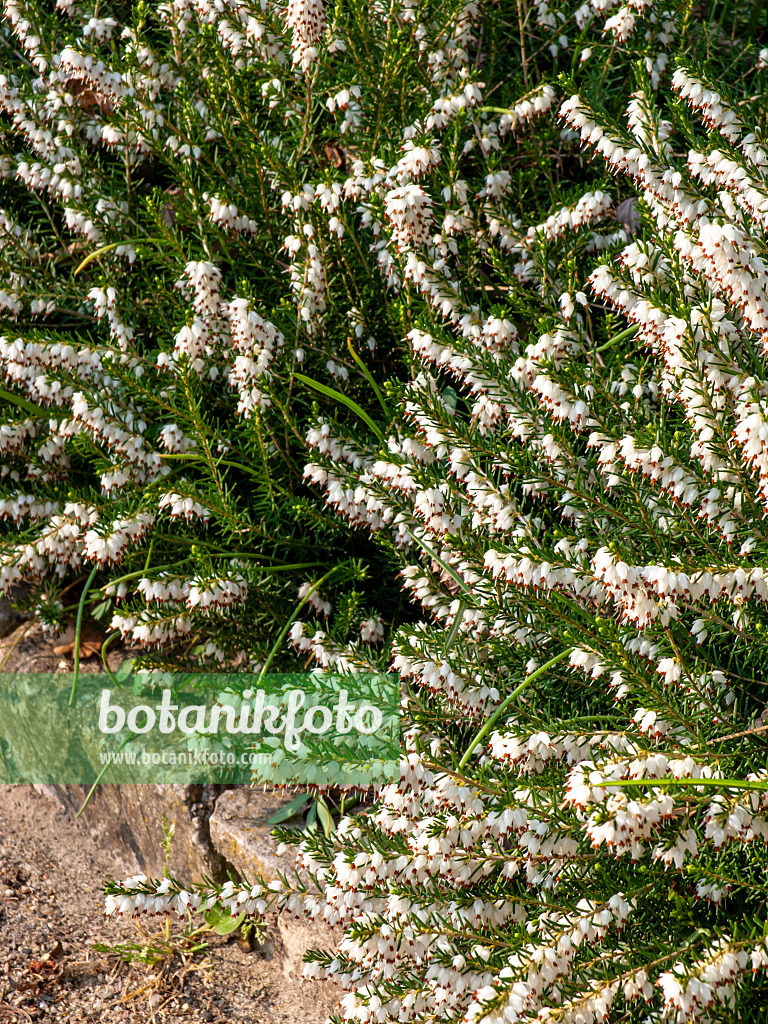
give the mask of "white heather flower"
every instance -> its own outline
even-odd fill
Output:
[[[92,16],[83,28],[83,38],[93,37],[97,42],[102,42],[110,39],[118,25],[114,19],[110,18],[100,19]]]
[[[183,453],[188,451],[196,446],[196,442],[192,439],[186,437],[183,433],[182,429],[175,423],[170,423],[163,426],[160,432],[160,441],[166,451],[174,453]]]
[[[203,611],[207,611],[213,608],[224,608],[236,603],[243,603],[247,596],[247,584],[242,575],[238,574],[233,577],[218,577],[202,579],[194,578],[189,581],[186,602],[190,609],[198,608]]]
[[[384,626],[380,617],[376,616],[365,620],[361,624],[361,638],[364,643],[372,644],[380,642],[384,636]]]
[[[318,54],[317,47],[326,31],[326,21],[323,0],[288,0],[286,25],[292,30],[293,65],[299,64],[306,74]]]
[[[171,518],[181,516],[190,521],[194,519],[208,520],[212,514],[209,510],[190,496],[185,496],[175,492],[170,492],[161,496],[158,502],[159,512],[169,507]]]
[[[409,140],[404,143],[404,153],[390,173],[402,184],[406,184],[410,180],[418,178],[439,165],[442,159],[439,148],[433,143],[428,146],[418,146]]]
[[[622,6],[616,14],[607,20],[603,31],[612,33],[615,42],[625,42],[634,29],[635,25],[636,15],[630,6]]]
[[[386,215],[392,225],[394,238],[400,247],[426,244],[429,240],[432,223],[432,198],[417,184],[410,184],[389,191],[384,198]]]
[[[313,585],[308,582],[300,586],[298,592],[298,596],[300,600],[308,599],[306,600],[316,612],[326,618],[330,615],[332,608],[331,603],[322,598],[317,590],[312,589]]]
[[[241,233],[247,232],[253,234],[257,233],[258,227],[257,222],[246,215],[239,212],[235,204],[222,199],[217,195],[210,196],[206,193],[202,196],[208,203],[210,210],[209,216],[212,223],[216,224],[229,231]]]
[[[103,532],[98,529],[91,529],[86,532],[83,538],[84,553],[87,558],[102,565],[115,564],[121,561],[127,548],[143,538],[150,530],[154,521],[154,515],[147,513],[139,513],[134,518],[114,522],[109,530]]]
[[[508,112],[502,114],[499,124],[499,130],[501,135],[511,132],[516,132],[518,128],[531,122],[534,118],[548,111],[556,101],[556,93],[550,84],[543,84],[518,101]]]

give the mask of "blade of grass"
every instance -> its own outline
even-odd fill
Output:
[[[50,412],[21,397],[7,391],[0,389],[0,398],[22,409],[27,412],[39,414],[48,417]]]
[[[162,245],[167,245],[172,244],[169,239],[140,237],[136,238],[126,239],[103,246],[90,253],[73,271],[73,277],[80,273],[85,267],[102,255],[120,246],[136,244],[146,244],[150,243]]]
[[[205,456],[193,452],[185,453],[161,453],[157,452],[158,457],[165,459],[190,461],[207,462]],[[232,467],[252,476],[260,478],[262,473],[242,464],[223,459],[216,459],[215,462],[216,467],[223,465]]]
[[[463,615],[465,608],[465,602],[460,599],[458,608],[452,625],[444,646],[444,655],[447,655],[454,643],[458,635],[463,619]]]
[[[86,599],[88,593],[91,585],[100,567],[97,563],[93,568],[84,586],[78,607],[75,631],[74,662],[74,675],[72,687],[69,700],[69,707],[74,702],[79,675],[80,643],[83,613]]]
[[[595,350],[597,353],[601,353],[605,351],[614,344],[627,338],[635,334],[638,330],[637,326],[633,326],[621,332]]]
[[[470,589],[466,584],[450,566],[438,556],[432,550],[427,544],[411,532],[407,530],[408,536],[426,552],[459,586],[467,595],[471,597],[472,593]]]
[[[300,373],[294,375],[303,383],[322,394],[343,404],[352,411],[369,426],[371,430],[375,433],[378,439],[383,442],[384,436],[382,431],[368,414],[352,399],[340,392],[310,378]]]
[[[107,637],[104,642],[101,649],[101,657],[104,668],[113,685],[120,687],[120,683],[111,671],[106,658],[107,649],[113,640],[120,636],[120,631],[116,630]]]
[[[306,594],[301,598],[292,614],[285,624],[273,646],[259,675],[256,685],[258,687],[279,650],[292,625],[311,596],[333,575],[339,570],[352,564],[350,560],[334,567],[309,588]]]
[[[526,677],[519,686],[515,688],[487,720],[469,744],[459,764],[460,769],[466,765],[472,752],[488,733],[494,724],[506,709],[525,688],[549,669],[571,654],[571,649],[566,649],[543,665],[539,667]]]
[[[75,816],[76,821],[86,808],[92,797],[97,786],[110,766],[114,762],[111,757],[101,770],[89,791],[82,805]],[[138,734],[132,732],[120,745],[115,753],[120,752],[127,744],[132,739]]]
[[[351,339],[347,339],[347,344],[349,351],[353,358],[373,389],[387,419],[388,423],[392,421],[392,415],[390,410],[383,397],[379,388],[370,372],[353,346]]]

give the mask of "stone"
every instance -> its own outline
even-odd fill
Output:
[[[152,877],[162,877],[165,860],[162,848],[164,815],[175,827],[169,862],[170,873],[185,885],[205,875],[223,882],[232,868],[212,845],[208,820],[223,786],[212,785],[138,785],[126,784],[99,784],[77,823],[98,846],[112,854],[126,876],[140,872]],[[36,790],[57,801],[70,817],[74,818],[85,800],[90,787],[77,785],[35,785]]]
[[[24,620],[24,616],[13,608],[12,602],[6,596],[0,596],[0,639],[9,636]]]
[[[227,790],[218,795],[215,809],[209,823],[211,840],[217,850],[237,871],[241,877],[253,882],[257,874],[268,880],[276,879],[278,871],[286,875],[290,883],[294,878],[294,848],[281,855],[277,854],[277,843],[271,834],[269,818],[293,799],[295,794],[279,792],[265,792],[259,787],[240,787]],[[285,977],[292,982],[301,977],[306,951],[315,948],[336,949],[341,939],[338,929],[331,929],[322,921],[297,920],[285,913],[279,913],[275,920],[273,934],[281,950]]]
[[[88,833],[92,842],[111,854],[125,876],[141,872],[151,877],[161,877],[163,873],[163,815],[175,825],[169,868],[171,874],[186,884],[205,875],[222,882],[230,874],[251,880],[258,874],[272,881],[279,871],[293,877],[294,853],[292,849],[279,856],[268,819],[293,799],[293,795],[280,792],[265,793],[261,788],[244,787],[230,788],[220,785],[139,785],[125,784],[98,784],[85,810],[77,820],[79,827]],[[88,795],[89,787],[76,785],[39,785],[33,787],[58,803],[73,820]],[[289,938],[288,945],[293,948],[303,940]]]
[[[209,823],[211,842],[222,857],[237,870],[241,876],[250,880],[259,874],[270,880],[277,878],[278,871],[293,875],[294,855],[292,849],[278,857],[276,841],[270,836],[273,826],[269,824],[269,818],[293,799],[293,795],[280,792],[264,792],[261,788],[239,787],[222,792],[219,796]]]

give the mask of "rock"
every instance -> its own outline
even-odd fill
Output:
[[[10,635],[24,620],[24,616],[15,610],[10,600],[3,595],[0,599],[0,639]]]
[[[279,914],[276,925],[282,945],[283,959],[283,971],[286,977],[292,980],[301,978],[304,964],[304,956],[307,950],[317,948],[335,948],[338,939],[322,922],[310,923],[302,919],[298,921],[283,914]]]
[[[163,872],[163,815],[176,826],[168,865],[172,874],[186,883],[205,875],[224,881],[230,867],[211,845],[208,823],[218,794],[227,786],[222,782],[196,778],[188,768],[143,768],[136,764],[109,764],[109,781],[97,786],[83,814],[77,818],[78,826],[102,848],[113,854],[117,868],[127,875],[142,872],[158,878]],[[0,690],[0,782],[33,784],[37,791],[55,800],[73,820],[89,795],[91,781],[100,776],[100,755],[110,748],[99,725],[99,700],[105,676],[81,676],[74,705],[68,705],[72,677],[47,674],[14,674]],[[148,784],[155,773],[166,776],[156,784]],[[168,743],[168,738],[158,733],[156,744]]]
[[[294,860],[293,852],[289,851],[281,856],[277,855],[277,844],[271,835],[272,827],[268,819],[293,799],[292,794],[278,793],[265,793],[260,788],[241,787],[221,793],[217,800],[215,809],[209,823],[212,844],[224,859],[232,865],[241,876],[251,880],[259,873],[268,879],[275,879],[279,870],[292,876]]]
[[[163,842],[163,815],[175,825],[169,864],[171,874],[186,884],[205,875],[224,881],[231,867],[211,844],[209,821],[216,799],[223,787],[211,785],[164,785],[100,784],[77,823],[100,848],[111,853],[126,875],[142,872],[151,877],[162,877],[164,863]],[[90,787],[73,785],[36,785],[35,789],[58,802],[72,819],[85,800]]]
[[[215,810],[210,820],[210,836],[215,847],[241,876],[252,882],[258,873],[267,879],[275,879],[279,870],[287,876],[290,882],[294,877],[294,852],[292,848],[278,857],[277,844],[271,835],[270,817],[292,800],[293,793],[266,793],[255,787],[240,787],[221,793],[217,799]],[[342,936],[322,921],[297,920],[285,913],[276,916],[273,935],[281,952],[284,976],[292,982],[301,977],[306,951],[315,948],[336,949]],[[270,958],[268,939],[263,955]]]
[[[150,876],[161,876],[163,871],[163,814],[176,825],[170,858],[170,873],[186,884],[205,875],[223,881],[229,872],[253,881],[257,874],[274,880],[279,870],[292,878],[294,863],[293,849],[279,856],[268,819],[292,799],[292,794],[263,792],[260,788],[245,787],[229,788],[219,785],[138,785],[126,784],[99,784],[78,823],[100,848],[110,852],[127,876],[140,871]],[[87,796],[89,787],[74,785],[35,785],[36,790],[57,801],[70,818],[74,818]],[[292,938],[290,928],[284,939],[287,948],[294,949],[304,938]]]

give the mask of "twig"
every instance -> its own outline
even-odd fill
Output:
[[[528,68],[525,46],[525,34],[521,0],[517,0],[517,6],[519,29],[520,38],[521,58],[524,80],[524,86],[527,91],[529,87]]]
[[[768,731],[768,724],[764,724],[764,725],[754,728],[720,737],[718,737],[710,742],[715,743],[722,742],[747,736],[762,733]]]

